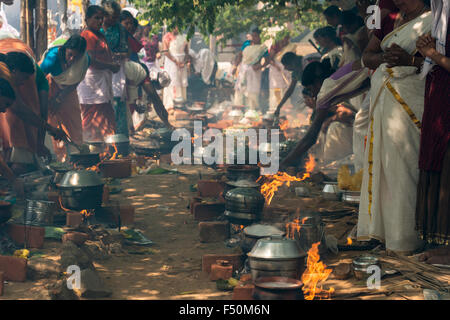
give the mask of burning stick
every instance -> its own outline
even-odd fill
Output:
[[[313,300],[317,295],[319,299],[326,298],[330,298],[331,294],[335,291],[333,287],[327,290],[323,289],[323,284],[328,278],[332,271],[331,269],[326,269],[327,266],[322,262],[318,260],[320,260],[319,249],[320,242],[313,244],[311,249],[308,251],[307,264],[307,268],[303,274],[301,278],[304,285],[302,289],[305,296],[305,300]]]

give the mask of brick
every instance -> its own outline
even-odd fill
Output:
[[[37,226],[30,226],[15,224],[10,224],[8,228],[8,233],[11,238],[16,244],[23,245],[27,242],[26,245],[29,248],[42,248],[44,244],[45,234],[45,228]]]
[[[2,296],[4,292],[4,272],[1,272],[0,270],[0,296]]]
[[[76,228],[80,226],[83,222],[83,216],[80,212],[70,211],[71,212],[66,212],[66,225],[70,227],[74,227]]]
[[[88,234],[80,232],[67,232],[69,233],[65,233],[62,237],[62,242],[64,243],[68,241],[71,241],[80,246],[90,238]]]
[[[238,285],[234,287],[232,298],[232,300],[254,300],[253,297],[254,285],[252,284],[247,284],[239,283]]]
[[[233,271],[233,267],[231,264],[227,265],[224,265],[216,263],[211,265],[211,269],[210,278],[211,281],[215,281],[220,279],[227,280],[232,277]]]
[[[240,280],[239,278],[240,282],[244,283],[253,281],[252,280],[252,276],[249,272],[248,274],[245,274],[241,275]]]
[[[223,203],[194,203],[193,208],[194,219],[198,221],[211,221],[215,220],[224,213],[225,209],[225,204]]]
[[[27,259],[18,257],[8,256],[0,256],[0,271],[4,273],[4,280],[9,281],[13,281],[22,282],[26,281],[27,273]]]
[[[224,187],[225,187],[224,183],[220,181],[210,180],[199,180],[197,184],[198,186],[198,196],[203,197],[216,197],[220,195],[224,192]]]
[[[208,273],[208,275],[211,271],[211,265],[215,263],[219,260],[224,260],[229,261],[231,265],[232,265],[234,270],[238,270],[242,267],[243,263],[243,258],[242,254],[207,254],[202,256],[202,271]]]
[[[197,203],[201,202],[203,200],[199,197],[195,197],[193,198],[192,198],[190,202],[190,206],[189,206],[191,214],[195,213],[194,212],[194,205]]]
[[[135,210],[134,206],[130,205],[120,205],[119,209],[120,211],[121,225],[132,225],[134,222]]]
[[[206,243],[223,241],[229,238],[230,232],[230,225],[228,222],[218,221],[212,222],[199,222],[199,231],[200,241]]]
[[[100,166],[100,170],[104,178],[115,178],[119,179],[126,178],[130,177],[132,172],[132,163],[131,159],[117,159],[111,160],[103,161]]]

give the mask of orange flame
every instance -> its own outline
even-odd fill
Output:
[[[265,198],[268,205],[270,205],[271,202],[275,193],[278,189],[280,187],[285,183],[289,188],[290,182],[297,181],[302,181],[311,176],[309,173],[305,173],[302,178],[293,177],[284,172],[279,172],[278,174],[265,176],[270,182],[264,183],[261,187],[261,192]],[[263,177],[261,177],[256,181],[258,181]]]
[[[349,236],[347,239],[347,245],[352,245],[353,242],[351,238]]]
[[[323,284],[328,278],[332,271],[331,269],[326,269],[327,266],[322,262],[318,260],[320,260],[319,249],[320,242],[318,242],[313,244],[311,248],[308,252],[307,263],[307,268],[303,274],[301,278],[304,285],[302,289],[305,296],[305,300],[313,300],[316,296],[320,299],[324,298],[328,299],[334,291],[335,291],[333,287],[327,290],[323,289]]]
[[[194,133],[194,135],[191,139],[192,144],[194,144],[194,141],[198,138],[200,137]]]
[[[306,172],[310,173],[313,172],[314,169],[316,164],[314,157],[310,154],[309,156],[309,160],[308,161],[305,165]]]
[[[110,160],[114,160],[117,159],[118,150],[116,145],[114,142],[113,145],[115,151],[113,155]]]
[[[293,239],[294,241],[296,233],[297,234],[300,235],[301,226],[305,223],[308,218],[309,217],[304,217],[300,222],[299,218],[294,219],[292,222],[286,224],[286,230],[287,238]]]
[[[286,118],[286,120],[282,121],[279,126],[281,131],[282,131],[286,139],[288,138],[286,131],[289,127],[289,122]]]

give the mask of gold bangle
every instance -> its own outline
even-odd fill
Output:
[[[415,66],[415,57],[413,54],[412,59],[412,66]]]

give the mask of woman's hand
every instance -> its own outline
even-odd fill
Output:
[[[396,44],[393,44],[390,48],[389,47],[383,55],[383,60],[387,63],[389,68],[391,68],[397,66],[411,66],[413,61],[413,56],[408,53],[402,48]]]
[[[65,132],[61,129],[48,125],[48,126],[46,129],[46,130],[51,136],[55,138],[55,140],[62,141],[63,141],[67,140],[67,136]]]
[[[432,38],[431,35],[427,34],[428,35],[420,36],[416,44],[418,50],[421,54],[422,56],[426,57],[430,57],[436,53],[436,39]]]

